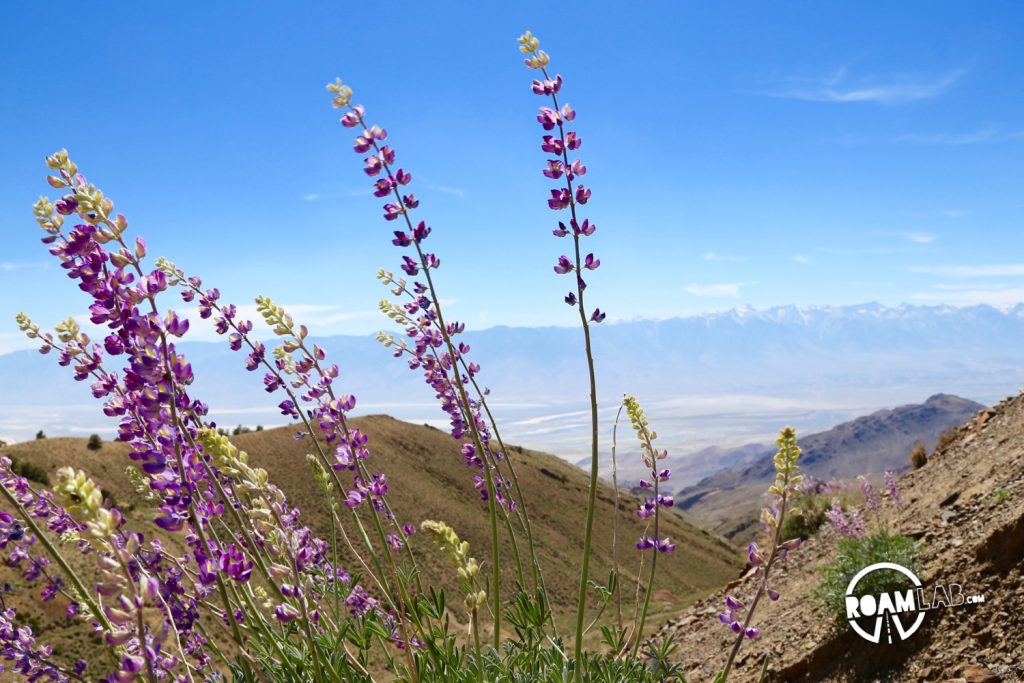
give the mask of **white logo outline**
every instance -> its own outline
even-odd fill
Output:
[[[851,597],[856,586],[862,578],[873,571],[885,569],[897,571],[910,579],[916,588],[923,586],[920,580],[913,572],[902,566],[891,562],[881,562],[867,566],[854,576],[847,587],[846,596]],[[926,613],[918,608],[918,616],[909,629],[904,629],[898,614],[894,613],[890,615],[895,624],[901,640],[905,640],[915,633],[923,622]],[[858,625],[854,619],[849,619],[850,626],[862,637],[870,642],[877,644],[881,638],[881,628],[885,614],[879,614],[876,619],[874,633],[868,633]],[[889,643],[893,642],[890,634]]]

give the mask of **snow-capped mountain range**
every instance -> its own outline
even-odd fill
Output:
[[[891,307],[870,303],[861,305],[812,307],[783,306],[760,310],[746,306],[723,312],[660,320],[638,320],[597,326],[593,332],[603,433],[609,449],[612,421],[623,392],[637,395],[667,448],[689,453],[712,445],[727,447],[767,439],[783,423],[817,431],[877,409],[921,401],[943,391],[988,404],[1024,386],[1024,303],[1003,310],[983,305],[965,307],[904,305]],[[484,367],[478,379],[493,390],[491,401],[507,440],[551,451],[574,461],[587,450],[586,382],[580,330],[569,327],[516,328],[496,327],[464,334],[475,361]],[[113,433],[113,423],[103,416],[87,387],[74,383],[67,369],[56,366],[54,357],[20,350],[0,357],[0,439],[29,439],[38,430],[66,434]],[[341,367],[344,390],[359,396],[358,412],[391,414],[402,419],[444,426],[443,416],[421,378],[370,336],[336,336],[316,339]],[[187,342],[178,346],[192,362],[197,378],[193,393],[207,401],[220,424],[282,424],[275,404],[281,399],[264,394],[259,376],[245,372],[243,358],[221,343]]]

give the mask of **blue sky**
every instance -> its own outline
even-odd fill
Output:
[[[165,255],[241,304],[262,292],[291,307],[320,334],[379,329],[377,268],[397,269],[398,255],[351,144],[351,131],[340,126],[322,85],[339,74],[373,121],[386,127],[422,203],[419,216],[433,226],[432,245],[443,261],[440,284],[454,316],[474,326],[573,324],[572,312],[560,302],[565,283],[550,270],[566,246],[549,235],[555,216],[548,208],[534,97],[514,39],[531,28],[566,81],[563,97],[575,107],[593,197],[587,215],[600,226],[590,245],[604,264],[591,279],[590,300],[616,319],[675,316],[742,305],[888,303],[1006,304],[1024,300],[1024,87],[1024,7],[1018,3],[524,3],[500,12],[486,3],[391,3],[384,10],[343,3],[104,3],[67,18],[31,2],[9,7],[0,31],[6,50],[0,76],[0,207],[0,353],[22,345],[12,316],[23,309],[45,326],[83,309],[84,299],[40,245],[30,206],[45,187],[43,155],[65,145],[86,175],[108,193],[157,255]]]

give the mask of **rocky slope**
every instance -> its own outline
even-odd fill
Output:
[[[906,405],[873,413],[839,425],[826,431],[804,436],[798,442],[803,449],[802,468],[804,473],[824,480],[853,478],[862,474],[880,474],[888,470],[899,472],[909,467],[907,455],[915,443],[934,444],[942,432],[967,420],[983,406],[970,400],[946,394],[936,394],[919,404]],[[772,458],[776,449],[766,447],[756,462],[721,471],[677,493],[677,504],[702,519],[716,532],[744,543],[751,538],[765,487],[774,477]]]
[[[743,643],[733,681],[754,680],[766,653],[770,681],[968,681],[973,683],[1024,680],[1024,457],[1024,398],[1021,394],[982,412],[960,429],[958,437],[924,466],[899,478],[904,508],[897,513],[889,505],[888,522],[898,532],[918,538],[922,544],[918,576],[925,585],[960,583],[966,595],[984,595],[984,603],[927,612],[922,628],[903,642],[872,644],[848,630],[835,631],[828,617],[815,607],[808,593],[819,581],[819,568],[832,558],[835,538],[831,529],[812,537],[778,569],[772,584],[783,596],[777,603],[762,603],[754,622],[761,630],[761,638]],[[677,652],[691,681],[711,680],[724,661],[733,634],[717,621],[724,591],[695,603],[687,612],[662,627],[661,634],[675,634],[683,644]],[[743,601],[755,593],[755,581],[749,572],[725,588]]]

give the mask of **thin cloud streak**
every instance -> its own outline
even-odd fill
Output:
[[[466,193],[464,189],[460,188],[441,185],[424,185],[425,189],[442,193],[455,195],[464,199]]]
[[[917,266],[910,269],[912,273],[917,273],[958,278],[1007,277],[1024,276],[1024,263],[1018,264],[963,265],[939,266]]]
[[[703,254],[703,260],[710,262],[722,262],[737,263],[749,261],[748,257],[743,256],[723,254],[713,251],[709,251]]]
[[[937,79],[927,80],[914,80],[905,76],[893,75],[883,79],[861,79],[856,83],[850,83],[845,69],[839,69],[827,78],[815,81],[800,81],[790,87],[763,93],[771,97],[830,103],[859,103],[868,102],[886,105],[898,105],[938,97],[955,84],[966,71],[955,70]]]
[[[10,272],[34,269],[43,269],[47,268],[49,264],[45,262],[0,262],[0,271],[5,272]]]
[[[740,298],[741,283],[715,283],[706,285],[690,284],[683,289],[689,294],[700,297],[723,297]]]
[[[884,247],[866,248],[842,248],[822,247],[817,249],[818,252],[840,256],[873,256],[891,254],[896,252],[896,249]]]
[[[962,306],[969,305],[986,304],[994,306],[1003,307],[1015,305],[1024,301],[1024,288],[992,289],[980,288],[981,289],[949,290],[923,292],[911,294],[908,298],[918,301]]]
[[[930,233],[920,232],[914,232],[910,233],[900,233],[900,236],[912,242],[920,244],[929,244],[935,241],[936,237]]]
[[[992,126],[974,131],[962,133],[910,134],[900,136],[900,141],[923,145],[958,146],[998,142],[1006,142],[1018,140],[1024,140],[1024,131],[1010,132],[1002,132]]]

